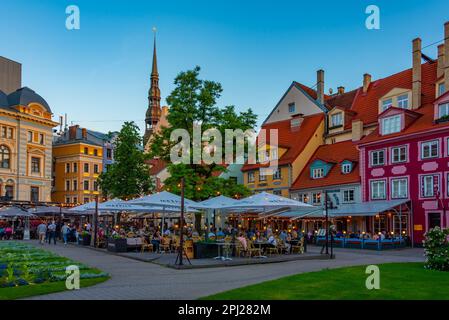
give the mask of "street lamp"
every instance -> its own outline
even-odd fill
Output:
[[[326,226],[325,233],[325,250],[327,256],[329,253],[328,247],[329,233],[329,228],[328,223],[329,225],[328,206],[328,194],[327,189],[324,193],[324,206],[325,224],[325,228]]]

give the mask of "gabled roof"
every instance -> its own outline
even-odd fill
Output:
[[[266,144],[270,144],[269,137],[269,130],[274,129],[278,129],[278,146],[288,150],[279,158],[278,165],[283,165],[292,163],[297,158],[320,125],[324,118],[324,114],[320,113],[320,114],[305,116],[299,128],[295,130],[291,130],[291,119],[271,123],[263,125],[261,129],[266,129]],[[268,166],[261,164],[245,164],[241,170],[246,171]]]
[[[345,184],[351,184],[360,182],[359,172],[357,162],[358,164],[359,153],[356,147],[356,144],[349,140],[333,144],[323,145],[318,148],[294,183],[291,188],[293,190],[314,188]],[[326,176],[326,177],[318,179],[312,179],[310,175],[310,165],[317,160],[321,160],[330,163],[334,163],[334,164]],[[349,174],[342,174],[340,165],[345,159],[354,163],[352,170]]]
[[[343,110],[349,110],[352,106],[356,95],[358,90],[356,89],[342,94],[338,94],[331,96],[325,101],[328,108],[330,110],[334,108],[339,108]]]
[[[306,97],[324,112],[325,112],[327,111],[327,107],[320,104],[317,100],[317,91],[305,85],[295,81],[292,82],[292,83],[278,102],[266,118],[263,123],[264,126],[266,122],[277,108],[291,89],[294,87],[301,91]],[[324,95],[324,99],[326,100],[330,96]]]
[[[409,114],[413,115],[418,118],[400,132],[386,135],[381,135],[378,128],[370,134],[362,139],[358,144],[362,145],[367,143],[371,143],[393,138],[397,138],[411,134],[424,133],[434,129],[449,127],[449,122],[436,123],[434,120],[434,103],[436,102],[435,97],[436,92],[435,85],[437,81],[436,74],[436,63],[426,63],[422,65],[422,106],[415,110],[404,110]],[[400,85],[395,85],[391,81],[390,76],[388,82],[389,90],[383,89],[389,91],[394,87],[401,87],[412,88],[411,68],[393,76],[396,80],[401,81]],[[388,85],[382,84],[378,87],[385,87]],[[392,108],[388,108],[384,113],[388,112]],[[379,91],[378,98],[382,96]]]
[[[378,119],[378,112],[379,100],[393,89],[396,88],[412,89],[412,68],[408,69],[385,78],[374,81],[369,85],[367,93],[363,93],[363,88],[358,88],[351,110],[357,113],[353,119],[355,120],[359,119],[363,121],[364,125],[376,123]],[[425,105],[433,102],[435,98],[436,63],[424,63],[422,66],[422,105],[425,106]],[[351,123],[345,125],[346,130],[351,127]]]

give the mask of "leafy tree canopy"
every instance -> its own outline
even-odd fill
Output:
[[[149,169],[145,162],[147,156],[144,154],[142,146],[142,139],[140,135],[139,129],[134,122],[125,122],[116,139],[114,150],[114,163],[110,165],[107,171],[102,173],[99,178],[99,184],[105,196],[124,199],[137,197],[148,193],[153,190],[152,180],[149,174]]]

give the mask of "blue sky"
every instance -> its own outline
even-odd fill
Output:
[[[247,1],[222,0],[218,1],[90,0],[42,0],[38,1],[1,0],[2,18],[0,22],[0,55],[23,63],[23,85],[31,87],[43,96],[51,106],[57,120],[59,115],[67,113],[69,121],[100,131],[118,130],[124,120],[134,120],[142,129],[147,102],[152,53],[152,26],[158,28],[158,53],[161,91],[164,98],[172,91],[175,74],[198,65],[202,67],[202,77],[220,82],[225,89],[218,105],[223,106],[233,104],[240,110],[250,107],[258,114],[261,123],[294,79],[312,87],[316,82],[316,70],[323,68],[326,72],[326,90],[343,85],[349,90],[361,85],[363,73],[370,72],[375,80],[411,66],[411,40],[418,36],[422,38],[424,46],[443,39],[443,23],[449,20],[449,2],[445,0],[409,1],[384,0],[294,1]],[[65,28],[65,8],[70,4],[78,5],[81,12],[81,30],[69,31]],[[372,3],[380,7],[381,13],[381,30],[369,30],[365,28],[365,8]],[[426,54],[436,58],[436,44],[424,50]]]

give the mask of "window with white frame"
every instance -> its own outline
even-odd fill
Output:
[[[345,163],[343,164],[342,165],[342,172],[343,174],[347,174],[351,173],[352,169],[352,164],[350,163]]]
[[[438,87],[438,96],[442,96],[440,95],[444,94],[445,90],[445,83],[443,82],[439,84]]]
[[[432,175],[423,175],[425,176],[421,176],[421,196],[426,198],[427,197],[434,197],[436,192],[438,188],[439,181],[438,180],[438,176]]]
[[[393,103],[393,99],[391,98],[387,99],[386,99],[382,101],[382,112],[386,110],[391,107]]]
[[[409,98],[408,94],[406,94],[398,96],[397,100],[397,104],[399,108],[408,109],[409,105]]]
[[[386,151],[382,150],[371,151],[371,165],[373,166],[377,166],[384,165],[385,163],[385,152]]]
[[[340,111],[339,113],[333,114],[331,117],[331,126],[334,127],[343,125],[343,119],[342,114]]]
[[[280,180],[282,178],[281,173],[281,168],[278,167],[274,172],[273,175],[273,179],[276,180]]]
[[[348,190],[343,190],[343,202],[346,203],[354,202],[355,200],[355,190],[353,189],[346,189]]]
[[[265,169],[264,168],[260,168],[262,169],[259,169],[259,181],[262,182],[267,180],[267,174]]]
[[[289,111],[289,113],[294,113],[296,109],[295,107],[295,103],[289,103],[288,107]]]
[[[394,199],[403,199],[408,197],[408,179],[406,178],[399,178],[397,179],[392,179],[391,182],[391,198]]]
[[[443,103],[445,104],[440,104],[438,107],[438,114],[439,118],[441,118],[449,116],[449,103]]]
[[[314,192],[316,193],[312,193],[312,203],[313,205],[317,205],[321,204],[321,193],[319,192]]]
[[[318,179],[323,177],[324,175],[324,169],[322,168],[314,168],[312,171],[312,178],[314,179]]]
[[[374,200],[381,200],[386,199],[386,185],[385,180],[374,180],[376,181],[371,181],[371,199]]]
[[[435,140],[431,141],[423,142],[421,145],[421,158],[424,159],[433,158],[438,157],[439,153],[439,142],[438,140]]]
[[[406,162],[407,158],[407,148],[406,146],[402,146],[400,147],[396,147],[392,148],[392,155],[391,153],[392,159],[392,163],[399,163]]]
[[[251,172],[248,172],[248,183],[251,183],[255,182],[255,176],[253,171],[249,171]]]
[[[307,193],[300,193],[298,196],[298,200],[301,202],[305,203],[309,203],[309,197]]]
[[[401,116],[399,115],[394,115],[396,116],[392,116],[382,119],[382,133],[383,135],[395,133],[400,132],[401,128]]]

